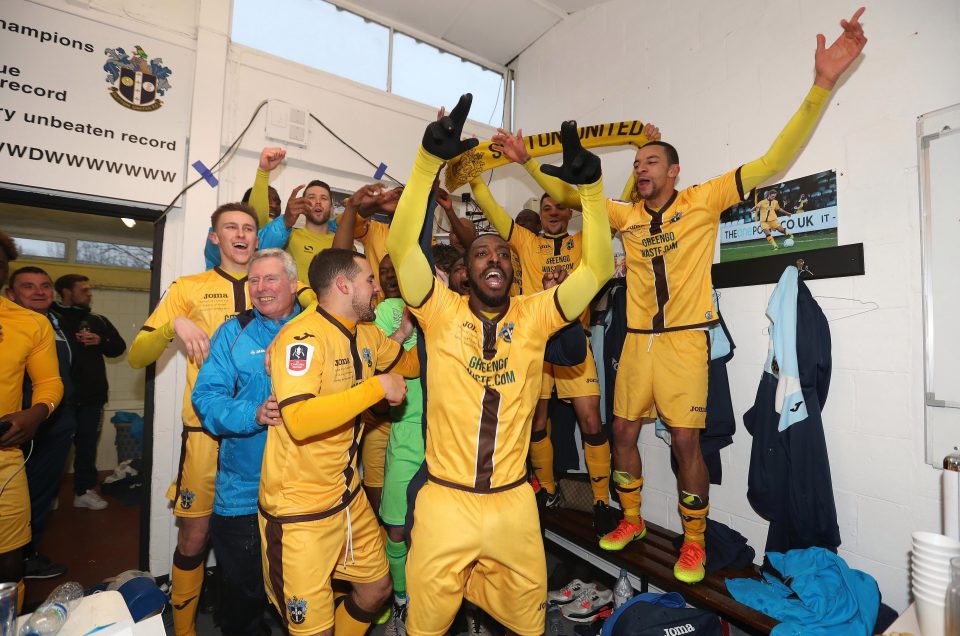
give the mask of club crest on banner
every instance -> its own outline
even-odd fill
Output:
[[[148,55],[138,44],[131,55],[121,47],[113,49],[107,48],[104,52],[107,58],[102,70],[107,72],[106,81],[110,86],[109,91],[113,99],[121,105],[134,111],[147,112],[159,109],[164,103],[159,97],[164,95],[171,86],[168,79],[173,72],[169,67],[164,66],[162,58],[149,59]]]

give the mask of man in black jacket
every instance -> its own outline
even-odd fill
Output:
[[[56,279],[55,288],[62,300],[53,307],[61,317],[61,325],[73,348],[72,376],[75,388],[69,407],[74,409],[78,427],[75,435],[74,484],[74,506],[98,510],[107,507],[107,502],[98,495],[95,489],[97,484],[96,455],[104,405],[108,400],[108,386],[104,357],[116,358],[124,353],[126,344],[116,329],[106,317],[91,312],[92,291],[89,278],[79,274],[68,274]]]

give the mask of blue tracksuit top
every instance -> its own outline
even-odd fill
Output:
[[[223,516],[256,514],[262,461],[266,439],[267,427],[256,423],[256,410],[271,394],[271,381],[264,368],[265,351],[284,324],[301,312],[300,307],[295,303],[293,315],[280,321],[269,320],[255,309],[248,310],[229,320],[219,327],[211,341],[210,354],[201,367],[192,395],[192,403],[205,429],[220,438],[219,466],[217,471],[214,513]]]

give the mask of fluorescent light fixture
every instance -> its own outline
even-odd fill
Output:
[[[126,226],[129,228],[133,228],[136,224],[135,220],[130,218],[122,217],[121,220],[124,224]]]

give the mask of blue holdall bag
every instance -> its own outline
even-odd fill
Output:
[[[600,636],[723,636],[719,618],[711,612],[687,607],[684,598],[678,593],[660,594],[647,593],[637,595],[613,613],[603,626]]]

